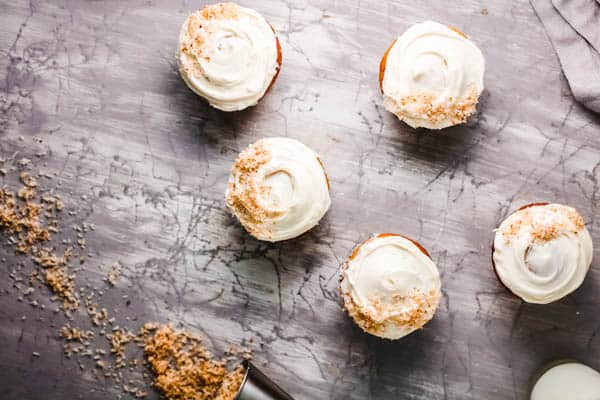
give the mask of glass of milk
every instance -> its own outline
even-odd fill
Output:
[[[574,360],[566,360],[556,362],[545,368],[536,377],[531,391],[530,400],[600,400],[600,372]]]

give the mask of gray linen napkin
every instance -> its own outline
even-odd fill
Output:
[[[529,0],[535,11],[543,24],[557,54],[562,68],[575,99],[591,110],[600,113],[600,0]]]

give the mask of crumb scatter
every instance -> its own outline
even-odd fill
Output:
[[[23,186],[14,191],[5,186],[0,188],[0,228],[8,244],[16,253],[29,258],[33,271],[25,273],[25,262],[18,263],[8,275],[18,292],[17,300],[45,310],[47,304],[33,297],[40,293],[35,285],[41,283],[46,285],[53,295],[49,299],[58,303],[52,313],[63,311],[68,322],[59,328],[57,336],[63,341],[63,354],[68,359],[74,359],[80,370],[89,370],[94,377],[103,381],[109,379],[127,395],[141,399],[148,395],[147,389],[151,383],[167,400],[233,400],[246,373],[240,360],[250,358],[250,350],[232,348],[223,359],[214,358],[198,337],[188,332],[174,331],[169,324],[144,323],[137,334],[117,324],[118,311],[102,307],[101,297],[105,291],[90,285],[77,287],[75,279],[85,260],[91,258],[93,251],[81,252],[88,247],[84,235],[96,227],[85,222],[73,226],[77,239],[63,239],[59,246],[53,243],[53,235],[60,232],[58,218],[65,206],[61,196],[52,192],[39,192],[38,181],[28,172],[21,172],[19,178]],[[122,264],[115,262],[105,278],[109,290],[115,288],[121,275]],[[82,304],[86,318],[83,326],[74,326],[74,315]],[[143,353],[135,352],[131,346],[143,348]],[[33,358],[41,357],[40,352],[32,352]],[[77,260],[78,266],[71,266],[71,259]],[[129,306],[128,295],[123,297]],[[147,367],[152,372],[151,377],[146,371]],[[20,320],[26,321],[25,314]]]

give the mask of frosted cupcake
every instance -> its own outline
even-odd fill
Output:
[[[432,319],[438,306],[441,295],[441,283],[438,269],[427,252],[420,244],[404,236],[395,234],[378,234],[356,247],[342,269],[340,280],[340,287],[345,309],[359,327],[366,332],[382,338],[399,339],[421,328]]]
[[[275,32],[266,20],[256,11],[230,3],[218,3],[204,8],[189,15],[181,28],[177,58],[181,76],[192,91],[208,101],[215,108],[225,111],[238,111],[257,104],[274,82],[278,74],[282,62],[281,48]]]
[[[330,207],[329,183],[321,161],[315,152],[297,140],[286,138],[266,138],[258,141],[241,152],[233,165],[225,196],[227,205],[231,211],[239,220],[246,230],[257,239],[273,242],[294,238],[316,226]]]
[[[582,284],[591,264],[593,249],[592,240],[581,216],[574,208],[559,204],[535,203],[518,210],[503,221],[496,232],[493,247],[493,261],[496,273],[503,284],[513,293],[529,303],[545,304],[559,300],[574,291]]]
[[[415,24],[395,40],[387,50],[380,63],[379,79],[380,87],[384,97],[384,105],[387,110],[395,114],[398,118],[414,128],[422,127],[432,129],[440,129],[466,122],[467,118],[475,112],[479,97],[484,88],[483,82],[485,63],[483,55],[477,46],[458,30],[432,21]]]

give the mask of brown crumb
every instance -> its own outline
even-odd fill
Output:
[[[27,173],[23,173],[19,176],[24,186],[14,192],[5,187],[0,188],[0,229],[8,239],[8,243],[17,252],[30,257],[36,267],[29,276],[20,277],[14,269],[8,276],[17,282],[29,282],[29,286],[20,291],[17,300],[29,302],[34,291],[34,283],[43,282],[52,290],[54,300],[62,301],[62,307],[66,317],[72,321],[71,313],[83,302],[92,326],[90,331],[74,327],[68,323],[61,327],[59,334],[64,341],[63,346],[64,355],[68,358],[74,357],[80,369],[95,367],[93,374],[98,379],[110,379],[125,392],[140,399],[147,396],[143,380],[130,379],[144,364],[140,357],[136,358],[133,354],[126,359],[126,348],[129,343],[135,342],[144,348],[144,354],[154,375],[154,386],[169,399],[200,399],[233,400],[245,375],[245,367],[228,368],[229,364],[251,356],[248,351],[241,349],[230,350],[228,357],[221,360],[214,359],[198,338],[188,333],[173,331],[170,326],[163,326],[153,323],[145,323],[137,335],[117,326],[107,333],[107,326],[113,326],[114,318],[110,318],[107,310],[98,305],[95,294],[102,295],[101,291],[88,291],[83,288],[75,290],[74,275],[69,273],[70,263],[73,253],[72,247],[66,247],[61,254],[52,243],[50,234],[59,232],[56,213],[63,209],[64,205],[59,195],[47,192],[38,197],[36,180]],[[84,224],[75,227],[79,248],[86,247],[83,233],[94,229],[92,225]],[[97,335],[107,337],[112,358],[104,348],[90,348]],[[114,285],[120,276],[120,263],[114,263],[107,277],[108,284]],[[64,240],[63,245],[73,244],[72,240]],[[31,300],[30,305],[38,306],[37,300]],[[31,356],[40,357],[40,353],[34,351]],[[141,376],[145,379],[148,373],[142,372]],[[54,313],[59,312],[60,308],[56,306]],[[81,253],[76,259],[83,259]]]
[[[68,341],[75,341],[82,342],[90,340],[94,338],[94,333],[91,331],[85,331],[77,328],[71,327],[68,323],[61,328],[60,335],[63,338]]]
[[[54,267],[46,270],[45,278],[46,282],[53,292],[63,299],[63,305],[65,309],[74,310],[78,308],[80,303],[79,299],[75,296],[74,288],[73,277],[67,274],[64,269],[58,267]]]
[[[16,252],[30,255],[35,263],[45,269],[45,282],[51,289],[63,302],[64,309],[73,310],[79,307],[79,300],[74,290],[73,277],[66,272],[72,250],[67,247],[62,256],[58,256],[53,249],[40,247],[50,240],[50,232],[58,232],[57,225],[51,210],[46,210],[50,214],[43,213],[44,207],[43,203],[47,203],[49,196],[42,196],[40,202],[36,201],[37,193],[37,181],[26,172],[20,173],[20,179],[24,186],[17,191],[17,195],[6,187],[0,188],[0,229],[12,237],[16,236],[17,240],[13,244]]]
[[[119,263],[114,263],[111,267],[111,269],[107,275],[106,281],[112,286],[116,285],[117,281],[121,274],[121,267]]]
[[[243,347],[241,347],[243,348],[231,346],[225,353],[227,361],[228,360],[232,361],[242,359],[248,360],[252,359],[252,353],[250,349]]]
[[[176,331],[169,325],[165,325],[158,328],[152,335],[147,337],[144,343],[144,350],[146,358],[154,375],[154,385],[168,400],[233,400],[242,382],[245,372],[244,367],[238,367],[229,373],[224,361],[214,359],[209,351],[203,346],[199,337],[189,333]]]
[[[130,332],[124,329],[117,329],[107,336],[111,343],[111,352],[116,355],[116,359],[115,364],[116,368],[121,368],[126,366],[125,359],[125,346],[134,339],[134,335]]]
[[[88,315],[92,321],[93,325],[98,326],[96,327],[105,326],[107,323],[108,317],[108,313],[106,309],[102,307],[99,311],[97,304],[93,302],[88,298],[86,297],[84,301]]]
[[[246,373],[246,369],[240,365],[231,372],[226,375],[215,397],[216,400],[233,400],[239,391],[245,377]]]
[[[27,190],[27,195],[17,197],[15,194],[6,188],[0,189],[0,228],[10,235],[17,235],[18,241],[15,250],[22,253],[28,253],[33,245],[40,242],[45,242],[49,240],[50,236],[48,229],[43,227],[40,215],[41,207],[39,204],[29,201],[35,197],[35,190],[25,187],[19,191]]]
[[[21,172],[20,177],[21,182],[27,187],[29,188],[33,188],[37,187],[37,180],[33,177],[30,176],[29,173],[25,172]]]
[[[33,259],[36,263],[44,268],[63,267],[68,265],[72,254],[72,248],[68,247],[65,251],[62,256],[58,256],[50,249],[36,248],[31,249],[34,255]]]

